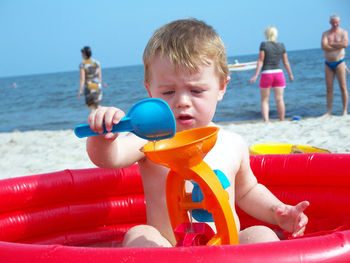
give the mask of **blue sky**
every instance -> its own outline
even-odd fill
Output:
[[[159,27],[168,22],[176,19],[193,17],[203,20],[214,27],[225,43],[228,56],[257,54],[260,42],[264,40],[263,30],[269,25],[275,25],[279,31],[279,36],[278,40],[285,43],[287,50],[300,50],[320,47],[321,33],[329,28],[329,16],[335,12],[341,16],[341,26],[350,32],[350,1],[346,0],[198,0],[178,0],[174,1],[158,0],[126,0],[0,0],[0,27],[1,31],[0,50],[1,54],[0,77],[25,75],[78,70],[78,65],[81,61],[80,49],[85,45],[91,46],[95,58],[100,61],[103,68],[142,64],[142,56],[143,50],[152,33]]]

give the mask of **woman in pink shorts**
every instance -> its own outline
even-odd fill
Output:
[[[261,106],[262,115],[265,122],[269,121],[269,99],[271,88],[274,88],[274,95],[280,120],[283,121],[285,117],[285,106],[283,96],[285,85],[285,79],[280,62],[281,58],[288,73],[291,83],[294,79],[285,48],[283,43],[277,43],[277,29],[271,25],[264,31],[267,42],[261,42],[258,61],[256,71],[254,75],[250,80],[251,83],[255,82],[259,74],[260,70],[262,70],[260,80]]]

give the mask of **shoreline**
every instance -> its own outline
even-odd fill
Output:
[[[238,125],[245,124],[251,124],[264,123],[262,119],[260,118],[261,119],[241,120],[223,121],[213,122],[216,124],[220,126],[224,127],[228,126],[232,124]],[[14,133],[19,132],[17,133],[34,132],[49,132],[62,131],[66,131],[70,130],[73,131],[73,129],[69,128],[53,129],[41,130],[43,129],[37,130],[22,130],[15,128],[13,130],[9,131],[0,131],[0,135],[3,134]],[[294,115],[291,117],[286,117],[284,122],[295,121],[307,120],[312,119],[319,119],[323,118],[321,116],[317,117],[311,117],[295,116],[302,118],[299,120],[293,120]],[[270,119],[269,123],[282,123],[277,119]],[[343,117],[344,116],[337,115],[333,115],[327,118],[339,117]]]
[[[0,133],[0,153],[2,157],[0,164],[0,179],[44,173],[54,172],[66,169],[80,169],[97,167],[89,160],[85,147],[86,138],[80,139],[75,136],[73,130],[40,131],[17,131]],[[350,115],[345,116],[334,116],[323,118],[304,118],[298,121],[287,120],[282,122],[275,120],[266,123],[261,120],[251,121],[229,122],[223,122],[217,123],[220,128],[240,134],[244,139],[248,146],[261,143],[286,143],[307,145],[328,150],[334,153],[350,153]]]

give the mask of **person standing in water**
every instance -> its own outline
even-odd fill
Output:
[[[333,96],[334,84],[334,80],[336,76],[337,78],[341,93],[343,106],[343,115],[347,115],[348,101],[348,92],[346,82],[346,72],[347,68],[344,60],[345,54],[345,49],[348,45],[348,32],[345,30],[339,27],[340,21],[340,17],[334,13],[330,18],[331,29],[328,30],[323,33],[321,42],[321,46],[325,56],[325,78],[327,90],[327,112],[323,116],[323,117],[332,115],[332,106],[334,95]]]
[[[85,60],[79,65],[80,71],[80,87],[78,97],[80,99],[84,87],[85,102],[86,106],[90,108],[90,112],[92,112],[98,108],[100,104],[102,97],[102,85],[101,87],[102,79],[102,75],[100,63],[91,57],[92,56],[91,47],[85,46],[82,50],[81,48],[82,58]]]
[[[278,32],[276,28],[270,25],[264,32],[267,41],[261,43],[257,66],[254,76],[250,80],[251,83],[255,82],[259,74],[260,70],[263,70],[260,78],[261,108],[262,116],[265,122],[269,122],[269,98],[271,90],[271,86],[274,90],[274,95],[277,107],[278,115],[280,121],[283,121],[285,117],[284,90],[286,83],[280,62],[281,58],[288,73],[291,83],[294,79],[288,59],[284,44],[277,42],[277,38]]]

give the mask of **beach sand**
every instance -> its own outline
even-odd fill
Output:
[[[90,161],[85,149],[86,139],[80,139],[75,136],[72,130],[62,130],[60,131],[34,131],[22,132],[16,131],[9,133],[0,133],[0,179],[43,173],[47,173],[67,169],[91,168],[96,166]],[[324,118],[313,118],[296,121],[287,120],[283,122],[273,121],[266,123],[261,121],[247,122],[239,122],[219,123],[220,127],[240,134],[246,141],[248,146],[261,143],[286,143],[310,145],[316,147],[326,149],[334,153],[350,153],[350,115],[345,117],[339,116],[335,116]]]

